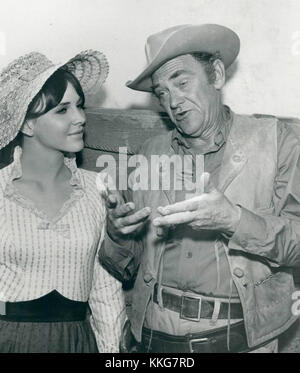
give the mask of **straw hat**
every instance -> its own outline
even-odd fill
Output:
[[[85,93],[92,91],[94,88],[99,87],[104,83],[107,77],[109,68],[107,60],[104,54],[98,51],[88,50],[80,53],[65,63],[55,64],[44,55],[36,51],[20,57],[9,64],[0,74],[0,150],[15,138],[21,127],[24,121],[28,106],[50,76],[60,68],[66,69],[75,75],[79,81]]]
[[[231,65],[239,53],[240,45],[239,38],[236,33],[224,26],[213,24],[191,25],[180,25],[172,27],[152,35],[148,37],[145,49],[146,50],[147,66],[137,78],[132,81],[127,82],[127,86],[135,90],[152,92],[152,82],[151,77],[154,72],[167,61],[184,54],[199,52],[204,52],[213,54],[219,52],[226,68]]]

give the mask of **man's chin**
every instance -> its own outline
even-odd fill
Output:
[[[188,125],[185,126],[181,126],[183,127],[177,126],[177,130],[180,132],[183,137],[192,138],[200,137],[199,136],[199,134],[194,132],[195,131],[190,130],[189,132],[188,130]]]

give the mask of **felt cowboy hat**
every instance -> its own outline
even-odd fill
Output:
[[[29,104],[40,90],[51,75],[60,68],[68,70],[76,76],[82,86],[84,93],[90,92],[95,88],[101,86],[105,81],[107,77],[109,68],[107,60],[104,54],[98,51],[88,50],[79,53],[74,57],[63,63],[55,64],[44,55],[37,52],[32,52],[20,57],[9,64],[0,74],[0,150],[4,147],[16,137],[24,121]]]
[[[231,65],[239,53],[240,43],[239,38],[235,32],[223,26],[214,24],[203,24],[201,25],[181,25],[173,27],[152,35],[148,37],[145,49],[147,61],[147,66],[141,74],[135,79],[126,83],[127,86],[135,90],[152,92],[151,88],[152,84],[151,77],[154,72],[167,61],[180,55],[198,52],[214,53],[219,52],[226,68]]]

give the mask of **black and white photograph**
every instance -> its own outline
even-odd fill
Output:
[[[208,354],[300,353],[300,0],[0,0],[0,356],[66,354],[99,356],[103,368],[126,368],[132,371],[150,368],[200,368],[201,356]]]

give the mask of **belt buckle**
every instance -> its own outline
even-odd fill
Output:
[[[186,295],[182,295],[181,299],[180,318],[181,319],[183,319],[198,322],[196,321],[200,321],[201,311],[201,297],[194,297]],[[197,300],[198,302],[198,309],[197,316],[193,317],[191,316],[187,316],[183,313],[185,312],[184,307],[184,302],[186,299]]]
[[[208,338],[193,338],[195,339],[190,339],[188,343],[189,343],[189,345],[190,353],[194,353],[193,344],[193,343],[202,342],[200,343],[205,342],[209,341],[208,340]]]

